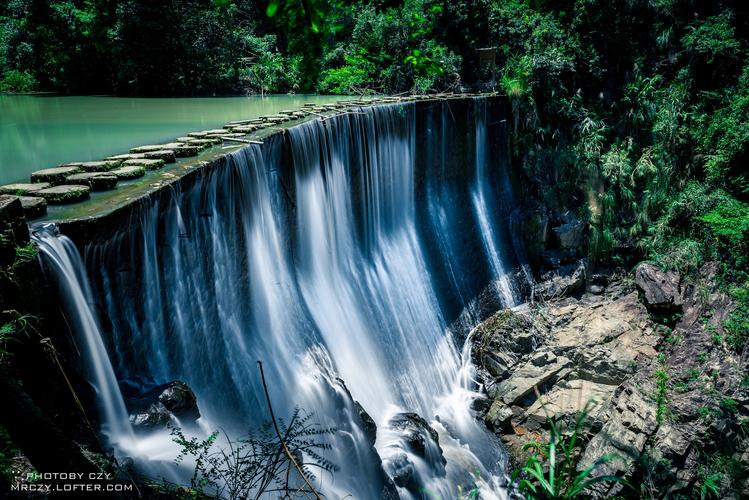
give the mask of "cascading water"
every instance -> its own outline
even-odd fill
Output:
[[[128,420],[128,416],[109,357],[102,339],[98,323],[92,308],[93,300],[85,269],[75,246],[71,240],[62,235],[57,235],[55,226],[46,226],[32,233],[32,239],[38,244],[43,264],[51,270],[50,274],[56,278],[60,292],[59,294],[68,320],[72,322],[72,331],[79,333],[78,344],[83,350],[82,357],[86,363],[85,370],[96,392],[102,418],[102,432],[116,445],[120,439],[132,439],[134,436]]]
[[[268,418],[255,361],[263,361],[277,413],[289,414],[296,404],[314,413],[321,424],[338,428],[330,460],[342,468],[321,486],[334,497],[381,498],[379,454],[385,471],[397,481],[401,498],[419,498],[427,492],[444,497],[454,496],[458,485],[480,487],[485,498],[503,498],[505,457],[499,442],[476,419],[470,408],[477,394],[467,345],[462,352],[448,326],[486,284],[495,283],[500,303],[510,307],[515,299],[508,276],[501,217],[496,216],[493,190],[482,187],[496,177],[501,154],[490,153],[486,104],[480,100],[465,107],[463,149],[473,149],[474,166],[454,163],[465,152],[448,150],[455,116],[444,104],[419,115],[413,103],[360,109],[360,114],[306,123],[228,156],[224,167],[210,170],[195,185],[144,202],[129,225],[104,241],[85,245],[85,263],[109,323],[106,333],[115,370],[121,378],[138,375],[160,381],[185,380],[196,392],[205,426],[240,433]],[[409,448],[400,423],[408,411],[422,416],[437,431],[445,465],[435,444],[420,455]],[[358,401],[377,423],[376,454],[366,438],[351,399]],[[39,242],[51,248],[66,240],[43,236]],[[110,423],[110,437],[130,430]],[[80,278],[84,270],[79,262],[69,263]],[[118,406],[111,419],[123,419],[124,408]],[[90,352],[92,359],[106,357],[103,349]],[[88,290],[85,280],[77,279],[79,290]],[[468,171],[463,181],[455,175],[460,169]],[[56,266],[66,276],[67,266]],[[104,377],[111,386],[113,373]]]

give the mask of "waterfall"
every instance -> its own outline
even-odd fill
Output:
[[[393,477],[408,462],[422,485],[421,493],[404,485],[397,489],[402,498],[422,498],[425,492],[446,498],[475,484],[486,498],[504,498],[506,456],[497,438],[477,420],[470,407],[479,394],[468,345],[458,345],[449,325],[489,283],[495,283],[498,303],[510,307],[516,300],[507,270],[516,262],[504,244],[509,230],[491,182],[505,183],[502,134],[489,134],[488,114],[502,113],[478,99],[459,108],[443,104],[420,111],[414,103],[360,108],[359,113],[322,121],[310,121],[226,156],[224,163],[203,173],[196,183],[177,187],[141,203],[127,224],[108,238],[84,243],[85,262],[100,309],[109,321],[105,339],[118,377],[145,376],[160,382],[184,379],[197,394],[204,427],[242,433],[268,418],[255,360],[263,361],[277,414],[288,415],[297,405],[313,413],[323,425],[339,428],[329,459],[342,468],[322,485],[333,497],[380,498],[380,486],[373,473],[381,466]],[[67,312],[85,316],[99,347],[89,355],[105,367],[94,373],[108,428],[127,421],[121,399],[115,397],[116,382],[93,317],[83,264],[68,255],[75,250],[69,240],[42,235],[39,243],[50,248],[66,247],[67,262],[62,273],[77,278],[66,291],[81,306]],[[447,465],[410,451],[392,418],[403,411],[419,414],[436,430]],[[367,442],[353,407],[352,397],[371,415],[378,427],[374,451]]]
[[[133,435],[126,410],[111,363],[103,342],[101,332],[92,307],[94,303],[91,291],[79,253],[71,240],[63,235],[56,234],[56,228],[50,225],[33,232],[31,237],[38,245],[42,262],[58,285],[60,291],[59,295],[65,311],[65,316],[71,323],[72,330],[77,334],[77,345],[83,350],[82,355],[88,377],[94,387],[102,416],[102,432],[114,445],[123,440],[132,440]]]

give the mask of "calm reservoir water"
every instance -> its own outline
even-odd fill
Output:
[[[41,96],[0,96],[0,183],[28,181],[29,174],[36,170],[68,162],[96,160],[109,155],[123,153],[133,146],[165,142],[190,132],[219,127],[230,121],[255,117],[301,106],[305,102],[324,103],[346,98],[339,96],[287,95],[238,97],[192,98],[124,98],[100,96],[67,96],[63,97]]]

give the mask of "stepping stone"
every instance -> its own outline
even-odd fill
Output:
[[[72,175],[66,178],[68,183],[84,185],[89,187],[95,191],[102,191],[114,189],[118,181],[118,177],[115,175],[110,173],[94,172],[82,173]]]
[[[210,147],[214,144],[214,140],[198,139],[193,139],[186,144],[194,146],[195,146],[202,149],[200,150],[206,149]]]
[[[0,186],[0,195],[3,194],[21,196],[32,192],[51,187],[50,183],[41,183],[21,183],[11,184]]]
[[[181,157],[179,158],[185,157],[196,156],[203,148],[196,145],[192,145],[185,143],[185,144],[172,148],[174,152],[176,157]]]
[[[53,185],[63,184],[67,176],[79,173],[82,169],[78,166],[60,166],[41,170],[31,173],[31,183],[49,183]]]
[[[174,163],[176,160],[174,150],[163,150],[151,151],[143,153],[145,159],[160,159],[167,163]]]
[[[121,180],[125,180],[137,178],[141,177],[145,175],[145,167],[141,166],[127,166],[111,171],[111,173],[117,176]]]
[[[100,172],[112,170],[121,166],[122,162],[121,160],[106,160],[102,161],[86,162],[80,164],[81,169],[86,172]]]
[[[220,134],[225,132],[224,129],[212,129],[210,130],[204,131],[202,132],[206,135],[213,135]]]
[[[50,204],[62,204],[78,202],[89,198],[90,189],[88,186],[80,185],[59,185],[34,192],[36,196],[42,197]]]
[[[145,158],[144,153],[129,153],[125,154],[111,156],[105,159],[110,160],[119,160],[124,162],[125,160],[132,159]]]
[[[172,143],[156,145],[148,145],[136,147],[129,150],[130,153],[142,153],[173,149],[175,147],[181,144],[178,142],[174,142]]]
[[[176,140],[180,142],[187,142],[196,138],[188,136],[180,136],[182,137],[178,137]]]
[[[192,138],[201,138],[208,134],[206,133],[208,132],[190,132],[192,133],[188,133],[188,136]]]
[[[44,198],[35,196],[19,196],[19,199],[23,208],[25,216],[29,219],[32,219],[44,216],[47,212],[47,202]]]
[[[165,163],[164,160],[158,159],[134,159],[125,161],[125,166],[141,166],[148,170],[155,170],[163,167]]]

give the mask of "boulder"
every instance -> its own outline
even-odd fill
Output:
[[[125,180],[137,178],[141,177],[145,175],[145,168],[142,166],[125,166],[110,172],[121,180]]]
[[[54,186],[64,183],[67,176],[82,172],[82,170],[78,163],[77,165],[60,166],[36,171],[31,174],[31,183],[48,183]]]
[[[40,183],[17,183],[0,186],[0,195],[13,195],[20,196],[51,187],[51,183],[38,182]]]
[[[71,175],[66,178],[66,182],[69,184],[78,184],[88,186],[94,191],[101,191],[114,189],[118,181],[118,177],[114,174],[101,172],[88,172],[86,173],[80,173]]]
[[[644,263],[637,266],[635,273],[635,281],[638,288],[642,292],[646,306],[650,309],[663,312],[672,312],[681,311],[683,304],[683,300],[680,285],[680,276],[676,273],[663,271],[651,264]]]
[[[62,204],[73,203],[84,200],[89,198],[90,190],[89,186],[79,185],[58,185],[34,192],[36,196],[44,198],[49,204]]]

